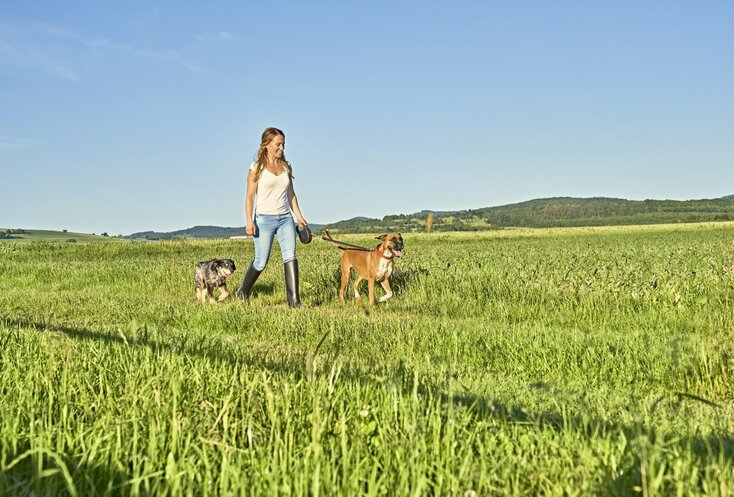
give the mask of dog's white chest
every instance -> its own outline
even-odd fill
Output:
[[[393,263],[392,259],[381,258],[375,276],[375,281],[379,282],[387,278],[389,278],[393,270]]]

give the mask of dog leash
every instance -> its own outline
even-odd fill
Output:
[[[371,252],[375,250],[374,248],[369,248],[355,245],[335,240],[330,234],[327,229],[324,229],[324,236],[321,236],[323,240],[336,244],[337,244],[338,248],[344,250],[355,250],[366,251]]]

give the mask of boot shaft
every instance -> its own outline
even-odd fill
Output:
[[[299,293],[299,268],[297,259],[294,259],[285,263],[284,264],[287,302],[290,307],[299,307],[301,303]]]
[[[251,263],[246,272],[241,285],[235,293],[236,297],[242,300],[247,300],[251,293],[252,288],[254,284],[262,272],[254,268],[254,263]]]

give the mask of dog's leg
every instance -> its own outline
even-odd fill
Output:
[[[381,286],[382,286],[386,293],[386,294],[379,299],[379,302],[384,302],[391,298],[393,295],[388,279],[386,279],[381,282]]]
[[[346,302],[345,301],[345,290],[349,280],[350,272],[350,267],[346,261],[342,258],[341,267],[341,279],[339,291],[339,296],[342,303]]]
[[[371,305],[375,305],[375,280],[373,279],[368,279],[368,289],[369,301]]]
[[[213,295],[213,288],[208,285],[207,285],[205,290],[204,291],[209,303],[214,303],[216,302]]]
[[[362,297],[361,296],[358,290],[358,286],[359,284],[363,279],[362,277],[358,275],[353,287],[355,298],[355,299],[359,299]]]
[[[220,302],[221,302],[226,299],[229,295],[229,294],[226,289],[226,285],[225,287],[224,285],[220,287],[220,294],[218,300]]]
[[[196,292],[196,295],[197,301],[202,301],[201,294],[201,289],[197,287],[195,288]]]

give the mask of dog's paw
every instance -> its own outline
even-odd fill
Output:
[[[393,294],[394,293],[390,292],[379,298],[379,302],[384,302],[392,298]]]

